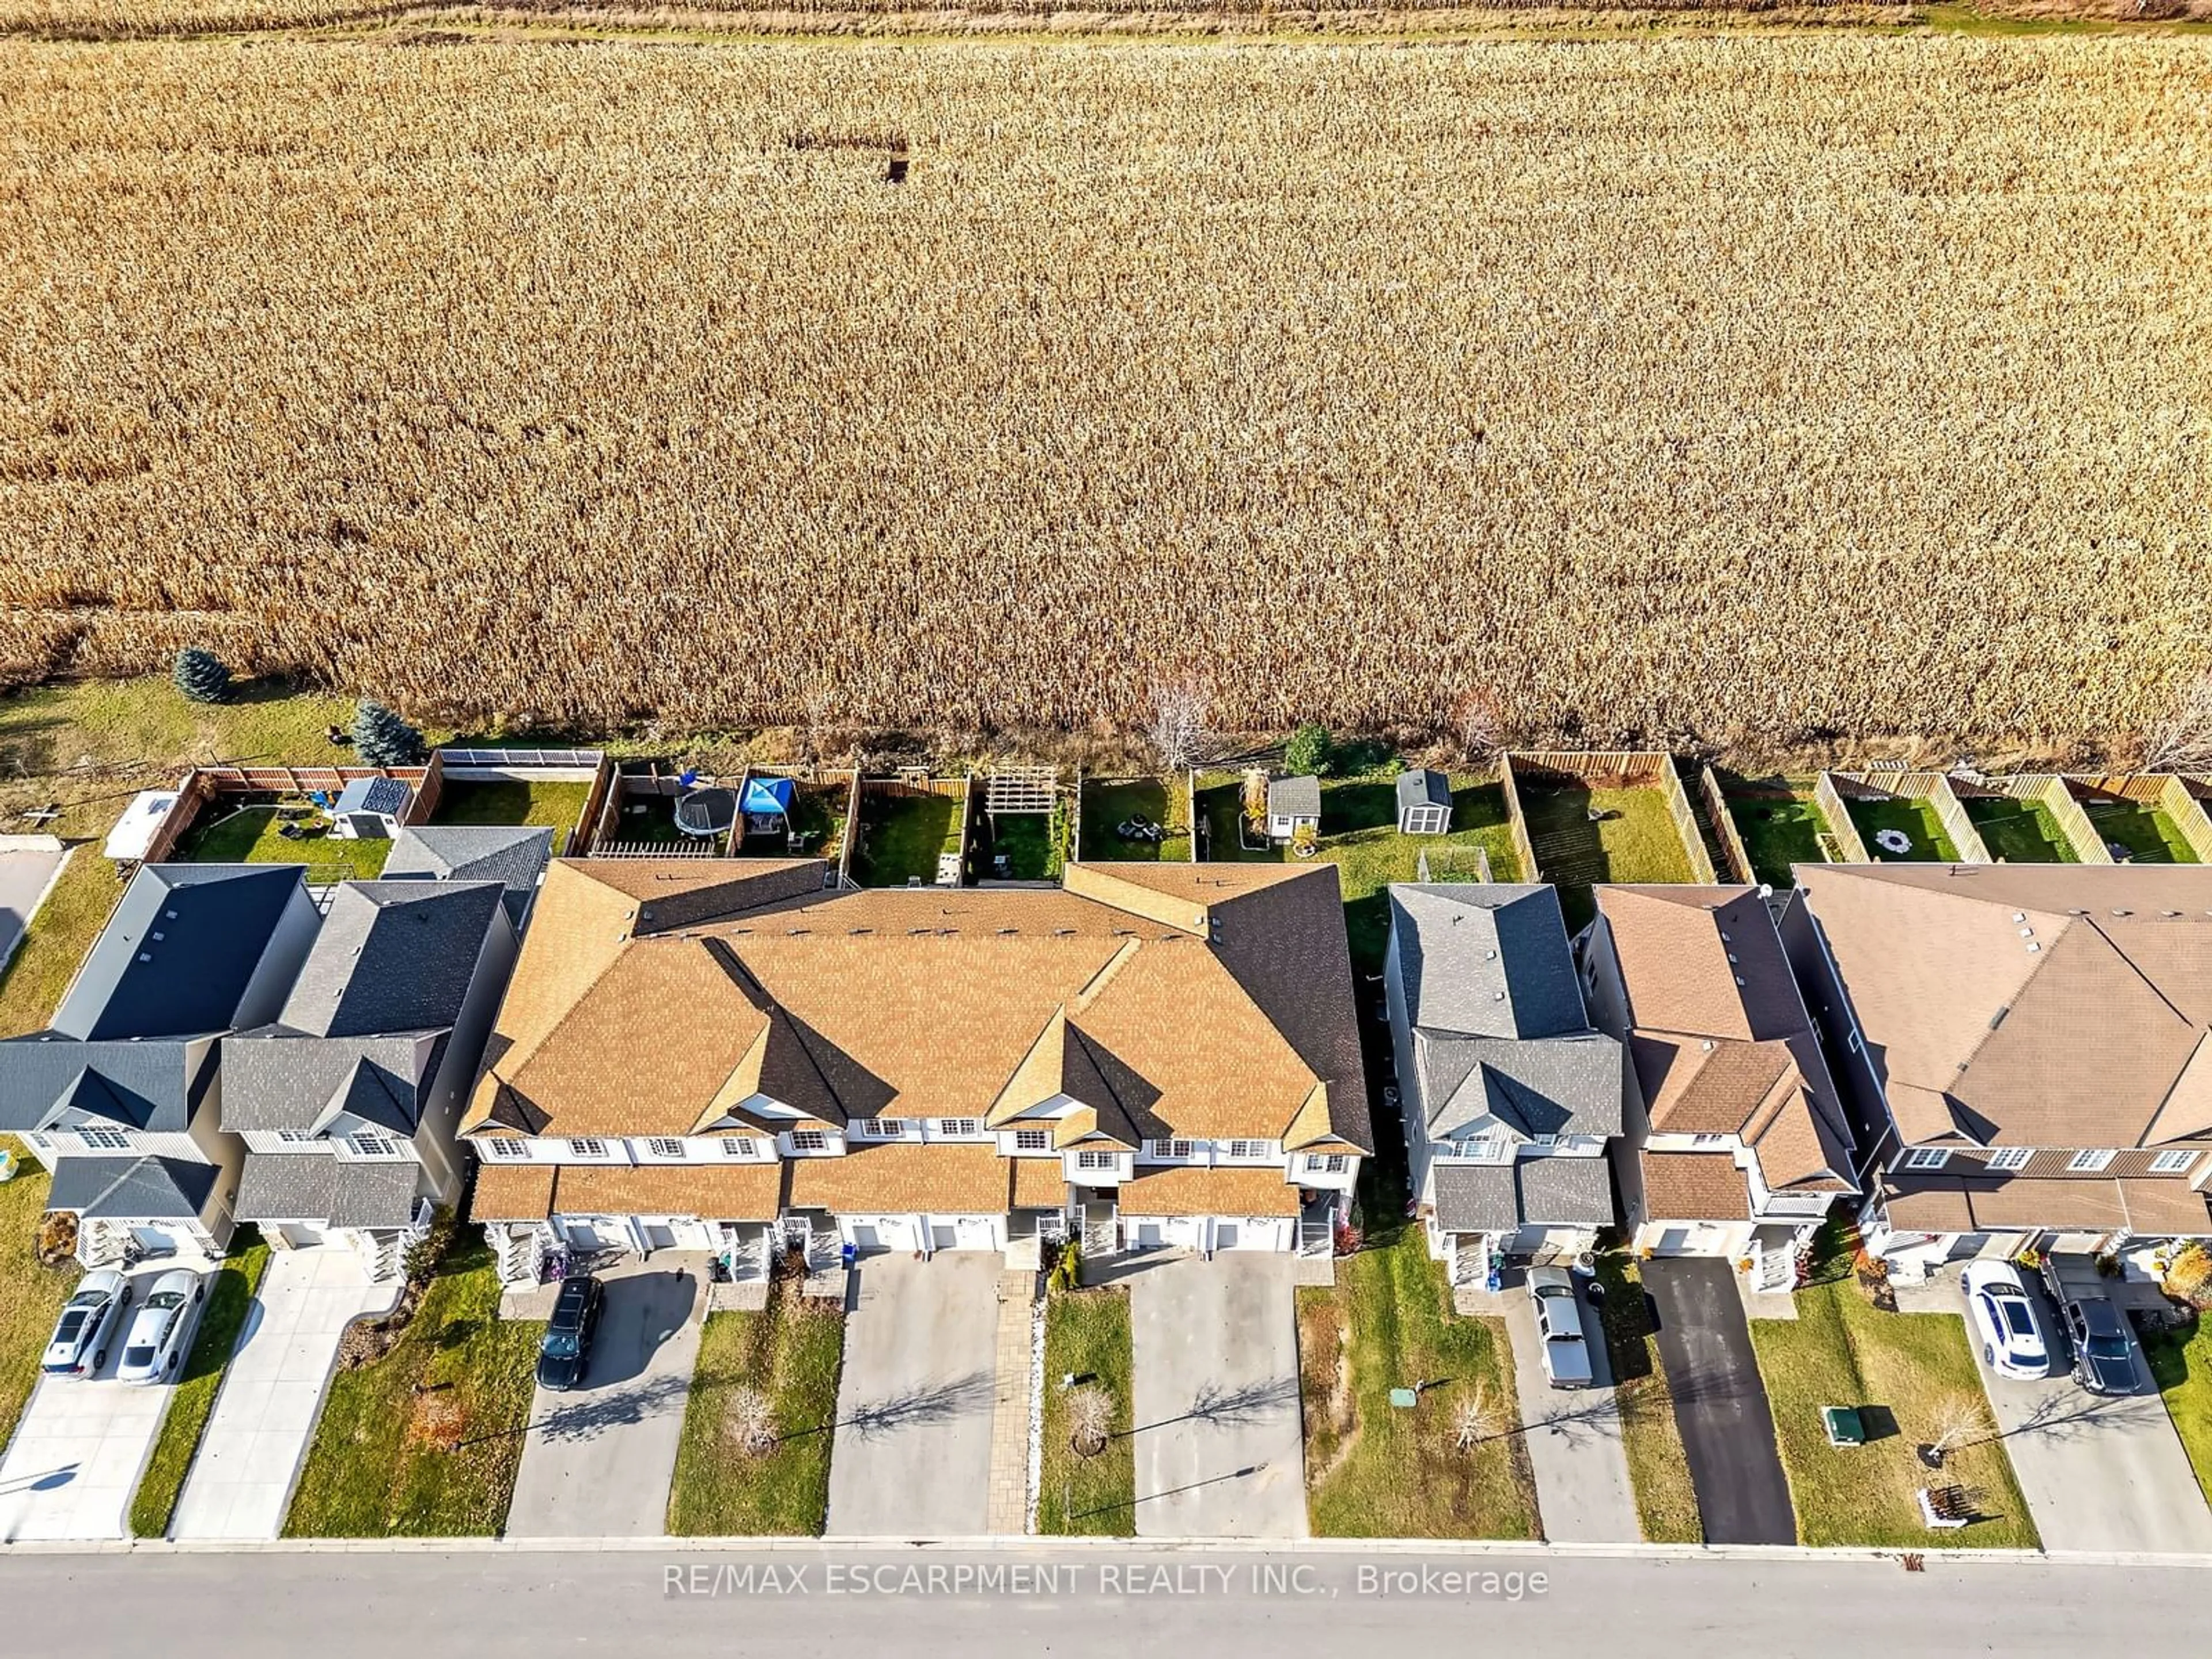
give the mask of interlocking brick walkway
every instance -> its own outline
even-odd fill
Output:
[[[1000,1308],[994,1348],[994,1401],[989,1484],[989,1529],[994,1534],[1022,1534],[1027,1530],[1029,1451],[1032,1380],[1032,1314],[1037,1277],[1033,1271],[1002,1273],[999,1281]]]

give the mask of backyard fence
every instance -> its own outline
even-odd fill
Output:
[[[1875,861],[1849,811],[1848,805],[1832,774],[1822,771],[1814,789],[1814,802],[1838,848],[1839,863],[1868,864]]]
[[[2201,863],[2212,865],[2212,818],[2187,781],[2171,774],[2138,774],[2112,776],[2069,776],[2064,781],[2079,801],[2095,798],[2149,806],[2165,816]]]
[[[1713,884],[1719,879],[1672,757],[1663,751],[1515,751],[1501,756],[1501,780],[1516,851],[1530,879],[1541,879],[1520,796],[1521,786],[1626,789],[1650,787],[1661,791],[1695,884]]]
[[[1843,816],[1837,830],[1849,824],[1856,834],[1856,824],[1851,824],[1846,804],[1850,799],[1876,800],[1887,798],[1923,801],[1929,805],[1963,863],[1988,864],[1994,862],[1977,830],[1967,817],[1959,798],[1944,774],[1925,771],[1884,770],[1867,773],[1843,772],[1823,774],[1824,781],[1831,781]],[[1861,838],[1858,849],[1864,862],[1865,845]]]
[[[405,827],[426,823],[437,805],[443,785],[441,757],[434,751],[426,767],[390,769],[366,767],[206,767],[191,769],[178,787],[177,799],[154,832],[140,863],[162,863],[173,856],[179,842],[195,827],[205,809],[225,796],[337,794],[352,781],[391,777],[410,785],[410,799],[398,821]]]
[[[1728,868],[1727,879],[1744,884],[1756,884],[1757,878],[1749,855],[1728,807],[1717,779],[1710,764],[1701,767],[1698,780],[1699,793]]]
[[[2035,804],[2048,811],[2080,863],[2109,865],[2115,860],[2063,778],[2049,774],[2024,774],[1982,778],[1974,781],[1954,781],[1953,788],[1963,799],[1996,797]]]

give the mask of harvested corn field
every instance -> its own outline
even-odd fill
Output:
[[[1829,33],[1786,38],[1388,48],[228,44],[0,46],[0,672],[157,668],[182,641],[436,712],[601,723],[649,713],[695,727],[793,715],[821,687],[842,721],[1066,725],[1133,716],[1163,676],[1200,676],[1231,723],[1437,721],[1480,686],[1522,734],[1775,736],[1896,730],[2057,743],[2148,721],[2212,653],[2204,501],[2212,487],[2212,60],[2191,40],[1887,40]]]

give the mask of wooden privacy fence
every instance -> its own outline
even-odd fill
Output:
[[[1994,797],[2036,804],[2048,811],[2079,862],[2109,866],[2115,860],[2064,780],[2057,775],[2022,774],[1954,781],[1953,787],[1962,799]]]
[[[1840,863],[1867,864],[1874,861],[1848,810],[1848,806],[1832,774],[1821,772],[1814,788],[1814,801],[1838,850]]]
[[[1661,751],[1516,751],[1501,756],[1501,780],[1517,853],[1530,879],[1541,879],[1520,799],[1520,785],[1626,789],[1653,787],[1662,792],[1695,882],[1710,885],[1720,880],[1698,828],[1695,813],[1670,755]]]
[[[331,767],[210,767],[192,769],[179,786],[178,798],[149,840],[142,864],[167,861],[208,806],[227,795],[340,793],[348,783],[362,779],[394,778],[410,786],[410,799],[398,821],[408,827],[427,822],[438,803],[443,785],[441,757],[434,751],[425,768]]]
[[[1720,846],[1724,861],[1728,864],[1727,879],[1744,884],[1755,884],[1758,879],[1741,836],[1726,804],[1724,794],[1710,764],[1700,768],[1698,785],[1701,798]]]
[[[2099,798],[2152,806],[2166,816],[2202,864],[2212,865],[2212,816],[2208,816],[2200,797],[2186,779],[2166,773],[2107,776],[2072,775],[2064,780],[2071,793],[2079,800]]]
[[[1958,853],[1961,862],[1986,865],[1994,861],[1947,777],[1942,773],[1899,770],[1867,773],[1823,773],[1823,783],[1832,783],[1831,793],[1836,798],[1838,812],[1835,826],[1839,836],[1847,827],[1857,842],[1859,861],[1870,862],[1863,840],[1857,836],[1845,804],[1850,799],[1874,800],[1888,798],[1928,802]]]
[[[1534,851],[1520,797],[1514,756],[1509,752],[1500,757],[1500,783],[1511,838],[1523,881],[1534,883],[1544,879],[1536,862]]]

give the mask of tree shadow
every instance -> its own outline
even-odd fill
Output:
[[[635,1425],[668,1405],[684,1401],[691,1390],[690,1376],[665,1375],[618,1391],[583,1396],[555,1408],[532,1426],[549,1442],[572,1443],[591,1441],[608,1430]]]
[[[978,1370],[949,1382],[921,1383],[860,1406],[836,1426],[866,1440],[906,1429],[951,1421],[991,1405],[995,1379],[994,1372]]]
[[[1296,1376],[1282,1376],[1227,1389],[1210,1382],[1199,1389],[1189,1410],[1181,1415],[1136,1426],[1121,1433],[1130,1436],[1187,1421],[1219,1427],[1235,1427],[1261,1420],[1287,1406],[1296,1406],[1299,1398],[1299,1382]]]

